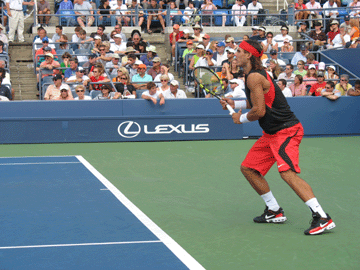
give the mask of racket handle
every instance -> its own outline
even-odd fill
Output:
[[[228,110],[230,115],[233,115],[235,112],[233,108],[228,104],[227,103],[226,107]]]

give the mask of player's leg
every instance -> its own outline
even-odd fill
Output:
[[[268,184],[264,177],[275,161],[274,157],[269,146],[269,140],[264,136],[258,140],[250,150],[246,157],[241,166],[241,170],[243,174],[250,184],[254,189],[262,198],[265,202],[266,206],[264,213],[260,216],[254,218],[254,222],[261,223],[271,223],[269,222],[277,223],[286,221],[286,218],[282,209],[277,202],[277,201],[272,193]]]

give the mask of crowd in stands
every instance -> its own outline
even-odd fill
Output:
[[[308,95],[323,96],[333,100],[342,95],[359,95],[359,81],[352,85],[347,74],[338,74],[335,66],[316,61],[316,51],[328,49],[360,48],[359,25],[360,3],[356,0],[346,5],[353,7],[348,15],[341,17],[336,9],[327,10],[346,4],[339,1],[316,2],[312,0],[306,3],[302,0],[294,4],[296,24],[300,27],[298,33],[307,39],[295,42],[286,25],[279,26],[279,34],[275,35],[263,26],[253,26],[251,34],[240,37],[226,36],[222,39],[216,39],[203,32],[203,25],[209,24],[210,16],[218,7],[210,0],[205,0],[201,7],[203,16],[201,22],[195,18],[195,1],[141,1],[133,0],[125,2],[104,0],[91,2],[83,0],[64,0],[57,5],[55,12],[62,15],[72,15],[61,17],[67,20],[66,25],[77,25],[71,37],[64,34],[62,24],[56,26],[56,32],[52,37],[48,36],[45,27],[49,22],[51,12],[48,0],[41,0],[38,4],[38,19],[43,26],[38,27],[37,34],[34,38],[34,57],[38,81],[39,95],[46,100],[99,99],[144,98],[156,103],[154,99],[159,99],[162,106],[167,98],[186,98],[185,92],[192,92],[192,88],[188,83],[183,91],[171,72],[171,66],[178,65],[183,69],[185,64],[190,72],[197,67],[202,66],[214,68],[224,82],[226,95],[234,98],[245,97],[244,74],[237,64],[236,57],[239,41],[250,39],[255,40],[262,44],[264,52],[262,63],[269,74],[277,83],[287,97],[304,96]],[[169,10],[173,30],[169,35],[172,63],[163,63],[157,53],[157,48],[142,38],[141,31],[135,30],[127,37],[122,31],[122,27],[142,26],[147,33],[152,34],[152,20],[159,20],[163,34],[166,24],[164,17]],[[240,0],[236,0],[232,7],[234,26],[244,26],[249,13],[254,20],[263,7],[257,0],[250,1],[246,4]],[[0,54],[5,53],[4,46],[13,41],[11,19],[9,39],[2,32],[3,28],[0,24]],[[96,31],[87,34],[84,27],[97,25]],[[175,61],[180,43],[184,46],[179,57],[183,61]],[[196,91],[195,97],[211,97],[201,91]],[[187,29],[182,30],[182,24],[192,25],[193,34]],[[11,85],[10,94],[0,88],[0,92],[11,100]],[[8,14],[13,0],[8,0]],[[107,27],[113,30],[108,34],[104,33]],[[63,13],[71,9],[74,13]],[[188,54],[189,62],[184,61]],[[19,42],[23,38],[18,34]],[[171,9],[165,9],[168,4]],[[329,94],[330,89],[334,95]]]

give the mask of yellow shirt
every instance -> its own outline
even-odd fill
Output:
[[[351,87],[352,89],[352,85],[348,83],[346,87],[348,89],[344,89],[340,84],[341,83],[339,83],[335,85],[335,89],[340,91],[342,96],[346,95],[347,92]]]

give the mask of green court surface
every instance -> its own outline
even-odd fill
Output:
[[[246,181],[239,171],[239,167],[247,152],[255,141],[250,140],[119,143],[48,144],[26,145],[0,145],[2,157],[23,156],[40,156],[81,155],[109,180],[151,219],[167,233],[207,269],[360,269],[359,243],[360,235],[358,227],[360,223],[359,207],[360,201],[359,169],[360,165],[360,136],[359,137],[305,138],[300,147],[300,166],[302,170],[301,176],[311,185],[324,210],[331,215],[337,227],[328,233],[318,236],[304,236],[303,231],[308,228],[311,217],[310,210],[281,179],[274,165],[266,177],[275,196],[285,211],[288,221],[284,224],[254,224],[252,218],[264,211],[264,203]]]

